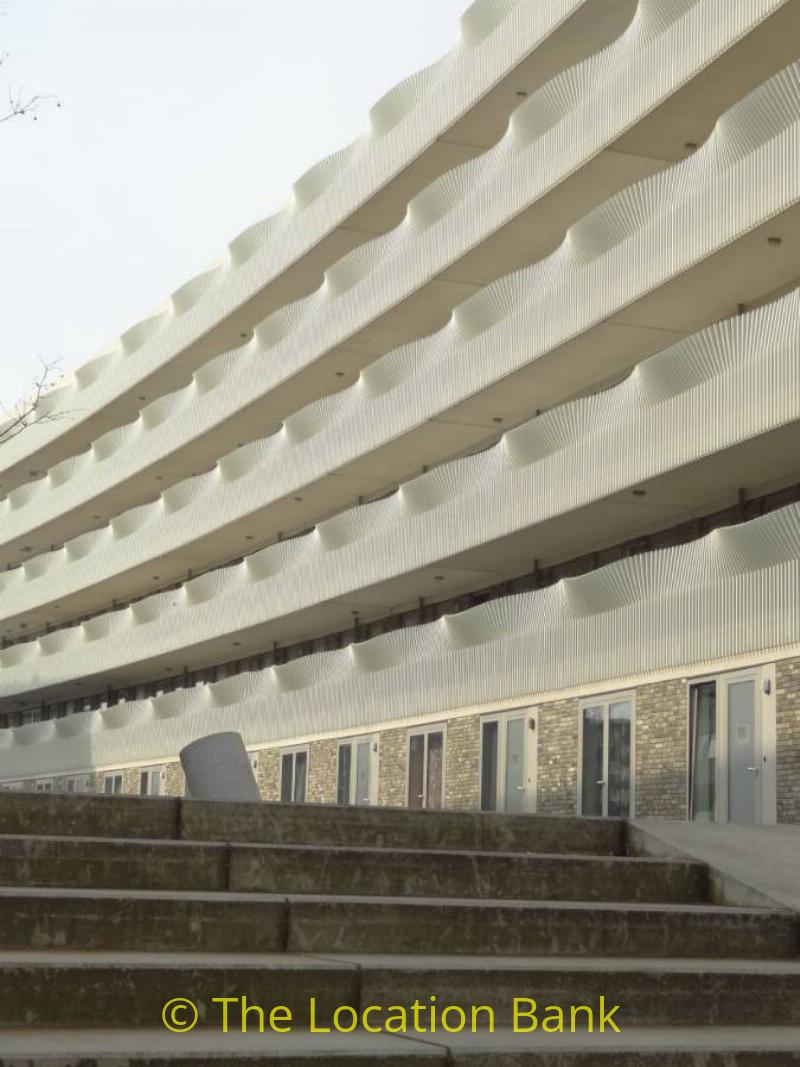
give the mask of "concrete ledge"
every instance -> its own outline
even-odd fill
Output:
[[[639,820],[626,826],[626,846],[629,854],[674,860],[681,859],[702,862],[709,869],[709,899],[723,904],[754,907],[787,908],[800,913],[800,827],[785,825],[747,825],[658,820]],[[800,953],[800,923],[797,948]]]
[[[274,1067],[289,1063],[294,1067],[400,1067],[450,1067],[446,1049],[431,1043],[386,1035],[375,1035],[358,1032],[351,1035],[323,1035],[298,1032],[287,1035],[225,1034],[199,1030],[186,1034],[169,1034],[162,1030],[83,1031],[59,1030],[48,1034],[24,1035],[14,1031],[0,1031],[0,1067],[154,1067],[195,1067],[198,1063],[208,1061],[230,1067],[240,1064]]]
[[[496,1025],[510,1025],[515,997],[532,997],[541,1005],[557,1005],[567,1012],[573,1004],[592,1005],[599,1014],[602,996],[607,1009],[619,1004],[615,1021],[623,1030],[631,1026],[800,1025],[800,962],[529,957],[515,958],[483,956],[457,957],[330,955],[324,957],[221,954],[33,952],[0,953],[0,1028],[108,1027],[110,1020],[119,1028],[158,1027],[163,1005],[176,996],[189,997],[198,1007],[200,1026],[219,1030],[222,1010],[213,997],[246,997],[250,1004],[290,1006],[296,1026],[308,1026],[311,998],[316,998],[318,1021],[325,1021],[340,1004],[354,1007],[429,1004],[434,995],[440,1012],[445,1005],[459,1005],[469,1014],[474,1005],[488,1005],[494,1009]]]
[[[696,903],[706,899],[706,871],[702,865],[691,862],[613,857],[400,849],[309,846],[260,846],[234,845],[229,852],[229,888],[238,891],[357,894],[388,896],[433,896],[541,900],[577,900]]]
[[[27,792],[0,793],[0,834],[130,838],[285,844],[358,845],[491,851],[516,851],[621,855],[624,850],[624,824],[622,820],[452,811],[412,811],[405,808],[358,807],[306,804],[208,802],[180,798],[85,795]]]
[[[706,868],[694,862],[640,858],[487,852],[280,845],[227,845],[211,842],[65,837],[42,837],[0,836],[0,884],[11,886],[83,887],[213,891],[226,890],[282,894],[323,893],[392,896],[435,896],[510,899],[540,899],[696,903],[706,899]]]
[[[469,812],[411,810],[404,808],[348,807],[325,805],[257,804],[214,804],[186,799],[181,806],[181,832],[184,839],[284,844],[359,845],[382,847],[492,851],[522,851],[546,853],[622,854],[624,826],[622,820],[611,820]]]
[[[164,797],[142,798],[138,797],[26,792],[2,792],[0,796],[0,834],[48,835],[115,837],[134,837],[150,839],[174,838],[179,836],[181,799]]]
[[[700,957],[713,955],[723,948],[730,957],[757,959],[788,959],[795,955],[794,918],[785,912],[683,905],[491,901],[370,897],[316,897],[221,893],[132,891],[128,890],[0,889],[0,950],[42,949],[136,951],[271,953],[285,951],[307,953],[362,952],[530,955],[544,953],[552,955]]]
[[[315,1035],[303,1032],[269,1037],[196,1031],[182,1035],[169,1035],[162,1030],[122,1031],[84,1031],[62,1030],[29,1035],[14,1031],[0,1031],[0,1067],[157,1067],[193,1067],[199,1062],[217,1062],[232,1066],[251,1064],[268,1067],[291,1063],[292,1067],[347,1067],[351,1064],[367,1067],[462,1067],[624,1067],[796,1067],[800,1062],[800,1029],[785,1027],[686,1027],[678,1028],[635,1028],[616,1034],[519,1035],[500,1028],[493,1034],[438,1035],[414,1039],[355,1033],[351,1035]]]

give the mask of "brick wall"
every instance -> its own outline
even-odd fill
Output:
[[[407,731],[403,728],[383,731],[379,736],[379,775],[378,804],[382,806],[405,806],[407,795],[406,770],[407,752]]]
[[[335,738],[311,743],[309,749],[308,781],[307,798],[309,802],[324,803],[331,804],[336,802],[338,742]]]
[[[480,804],[479,784],[480,722],[478,715],[449,720],[446,727],[446,753],[444,807],[451,809],[478,809]]]
[[[578,737],[578,701],[573,699],[539,705],[537,732],[538,741],[537,813],[552,815],[575,815],[577,798]]]
[[[787,823],[800,823],[800,659],[790,659],[776,663],[776,709],[777,779],[776,785],[777,801],[777,821]]]
[[[641,686],[636,691],[635,746],[636,817],[686,818],[687,749],[686,745],[687,701],[685,684],[678,679]],[[537,809],[542,814],[570,815],[576,812],[579,757],[578,746],[578,699],[571,699],[539,705]],[[776,668],[777,791],[777,821],[800,824],[800,658],[778,661]],[[478,715],[448,720],[446,730],[445,808],[453,809],[478,809],[479,801],[480,720]],[[379,747],[378,804],[385,806],[405,806],[407,793],[407,729],[403,727],[377,733]],[[322,803],[336,803],[337,743],[335,739],[309,744],[308,801]],[[259,750],[256,777],[263,799],[276,801],[280,791],[280,749]],[[169,796],[184,795],[184,776],[178,760],[160,765],[165,768],[163,792]],[[122,770],[124,793],[139,794],[141,771],[153,765]],[[106,773],[96,772],[75,777],[88,778],[90,791],[103,792]],[[67,777],[54,776],[53,789],[67,792]],[[24,788],[33,789],[36,783],[28,780]]]
[[[179,797],[185,795],[185,777],[180,762],[176,761],[165,765],[163,780],[163,788],[165,795]]]
[[[679,678],[667,681],[641,686],[636,691],[635,729],[635,816],[685,820],[687,807],[687,718],[688,714],[686,686]]]
[[[280,793],[280,783],[279,779],[280,769],[280,758],[278,749],[264,749],[257,752],[257,766],[255,772],[256,779],[263,801],[278,801]]]

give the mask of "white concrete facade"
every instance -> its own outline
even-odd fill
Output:
[[[384,725],[541,701],[543,695],[624,689],[627,681],[786,658],[800,640],[800,406],[800,0],[479,0],[464,17],[458,44],[442,61],[397,88],[372,110],[370,135],[299,179],[289,208],[234,239],[222,260],[47,398],[48,411],[76,408],[80,417],[35,425],[0,451],[0,727],[0,782],[173,761],[184,744],[216,729],[239,729],[250,748],[363,733]],[[543,568],[567,576],[520,593],[514,583]],[[697,535],[669,534],[695,522]]]

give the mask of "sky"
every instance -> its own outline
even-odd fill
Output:
[[[438,58],[456,42],[463,0],[201,0],[0,0],[0,52],[9,55],[0,68],[0,115],[10,88],[55,95],[62,106],[44,104],[35,122],[22,117],[0,125],[0,402],[10,407],[26,389],[43,359],[68,369],[107,347],[116,337],[219,256],[230,239],[286,202],[293,181],[314,163],[364,133],[369,107],[400,80]]]

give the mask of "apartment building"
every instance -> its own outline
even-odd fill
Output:
[[[297,180],[289,206],[233,240],[218,261],[45,398],[46,419],[0,448],[0,788],[154,794],[183,792],[178,753],[187,742],[220,729],[241,731],[265,799],[751,822],[800,820],[800,0],[479,0],[464,14],[454,49],[373,106],[366,135]]]

